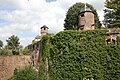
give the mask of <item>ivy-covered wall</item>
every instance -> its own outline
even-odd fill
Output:
[[[84,31],[63,31],[53,36],[49,35],[44,36],[42,40],[42,51],[40,63],[40,78],[42,78],[41,80],[82,80],[90,79],[91,80],[119,80],[120,78],[120,38],[117,38],[117,44],[107,44],[105,40],[106,36],[106,30],[86,30]],[[49,64],[49,71],[47,72],[46,73],[45,60],[47,58],[48,58]]]

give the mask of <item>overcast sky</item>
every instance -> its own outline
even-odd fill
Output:
[[[93,5],[93,7],[97,10],[99,17],[101,21],[105,18],[103,18],[104,12],[103,14],[104,5],[104,1],[106,0],[0,0],[0,40],[2,40],[6,45],[6,39],[12,35],[17,35],[20,39],[20,41],[21,45],[25,45],[23,46],[30,44],[33,39],[38,35],[40,35],[40,26],[41,28],[44,24],[45,25],[49,27],[49,33],[56,33],[63,30],[64,28],[63,26],[66,13],[70,6],[71,6],[77,2],[89,3],[89,4]]]

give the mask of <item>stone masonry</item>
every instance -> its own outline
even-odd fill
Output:
[[[15,68],[17,69],[22,68],[30,64],[31,64],[31,60],[29,55],[17,55],[15,56],[0,56],[0,80],[7,80],[8,79],[13,75]]]

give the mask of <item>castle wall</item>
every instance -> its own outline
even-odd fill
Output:
[[[31,64],[31,60],[29,55],[18,55],[14,56],[0,56],[0,80],[7,80],[8,79],[13,75],[15,68],[20,69],[18,68],[22,68],[26,66]]]

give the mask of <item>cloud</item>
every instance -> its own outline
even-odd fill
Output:
[[[98,0],[96,1],[92,0],[91,3],[92,5],[93,3],[93,5],[98,11],[102,11],[104,7],[104,4],[105,0]]]
[[[101,15],[103,15],[103,12],[100,11],[102,11],[104,7],[103,4],[105,0],[71,0],[58,0],[51,2],[46,2],[46,0],[0,0],[0,20],[3,20],[0,23],[0,39],[2,39],[5,43],[5,38],[6,40],[9,36],[14,34],[20,37],[22,45],[26,46],[24,45],[31,43],[32,39],[37,35],[40,35],[40,27],[44,26],[42,25],[47,25],[49,28],[49,33],[56,33],[63,30],[64,28],[63,26],[66,13],[70,6],[71,6],[77,2],[81,2],[88,3],[92,4],[98,11],[98,13],[100,17],[100,20],[104,19],[103,18],[103,16],[100,16]]]
[[[20,37],[20,44],[22,44],[26,45],[31,44],[33,39],[35,38],[31,37]],[[29,42],[29,43],[28,44],[28,42]]]

